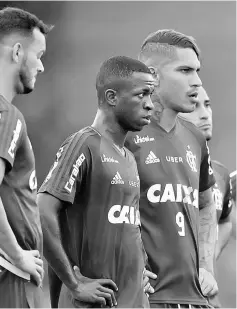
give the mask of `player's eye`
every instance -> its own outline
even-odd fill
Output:
[[[188,73],[192,70],[189,68],[184,68],[180,70],[182,73]]]
[[[138,93],[138,97],[142,99],[143,97],[144,99],[144,94],[145,96],[144,92],[139,94]]]
[[[207,107],[211,107],[211,103],[206,103],[205,106]]]

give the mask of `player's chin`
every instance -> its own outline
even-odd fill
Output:
[[[212,136],[212,131],[209,129],[201,129],[202,132],[204,136],[207,141],[211,140]]]
[[[148,125],[150,122],[150,121],[145,120],[143,121],[142,121],[138,123],[135,124],[137,125],[133,125],[130,129],[130,131],[137,132],[135,131],[140,131],[142,130],[144,126]]]
[[[34,86],[30,85],[24,87],[24,91],[23,94],[27,94],[31,93],[34,89]]]

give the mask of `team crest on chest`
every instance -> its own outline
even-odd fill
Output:
[[[212,191],[213,193],[213,197],[216,207],[217,210],[222,210],[223,195],[219,189],[216,183],[215,186]]]
[[[190,167],[193,172],[197,172],[196,161],[196,155],[193,154],[191,150],[189,144],[187,147],[186,153],[186,157],[187,163],[188,163]]]

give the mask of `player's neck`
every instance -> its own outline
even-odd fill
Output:
[[[14,98],[16,94],[14,90],[13,83],[9,82],[11,81],[11,78],[9,78],[4,74],[0,74],[0,95],[4,97],[9,103],[12,103],[12,101]]]
[[[178,114],[177,112],[170,109],[165,108],[161,111],[155,111],[152,118],[152,121],[157,123],[160,126],[167,132],[169,132],[172,130],[176,123],[177,114]]]
[[[124,144],[127,132],[123,130],[121,126],[109,115],[108,115],[100,110],[98,110],[92,126],[94,128],[103,136],[108,139],[117,146],[121,148],[125,145]]]

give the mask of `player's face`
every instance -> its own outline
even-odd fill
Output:
[[[115,108],[115,114],[119,124],[127,131],[140,131],[145,125],[149,124],[153,108],[153,105],[151,99],[151,93],[154,91],[155,81],[151,74],[138,72],[134,72],[132,77],[123,81],[119,91],[117,93],[117,104]]]
[[[197,101],[198,88],[202,85],[201,81],[198,75],[198,72],[200,68],[200,63],[195,52],[190,48],[176,48],[177,54],[175,58],[163,65],[160,69],[160,73],[159,78],[160,82],[159,86],[156,91],[160,98],[166,108],[173,110],[176,112],[192,112],[195,108]]]
[[[32,35],[33,37],[32,41],[25,50],[25,53],[19,73],[19,77],[17,85],[17,93],[22,94],[30,93],[34,88],[38,72],[39,73],[43,73],[44,69],[41,58],[44,53],[46,49],[46,41],[45,37],[38,28],[35,28]]]
[[[199,100],[194,111],[190,113],[181,113],[180,115],[187,120],[191,122],[198,127],[203,134],[206,139],[206,140],[210,140],[212,136],[212,111],[210,103],[210,100],[204,88],[200,86],[198,93],[198,100]]]

